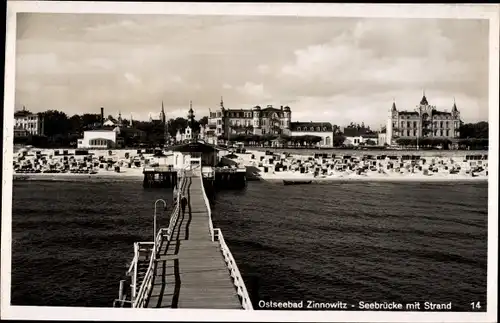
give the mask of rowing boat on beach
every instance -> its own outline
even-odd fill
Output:
[[[283,184],[286,185],[297,185],[310,184],[313,182],[310,180],[283,180]]]

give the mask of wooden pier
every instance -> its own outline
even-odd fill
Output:
[[[178,204],[172,213],[169,227],[160,229],[156,237],[156,248],[151,248],[154,243],[149,243],[150,249],[150,257],[145,256],[136,251],[129,272],[132,277],[131,292],[131,300],[126,300],[122,294],[114,303],[122,305],[128,303],[133,307],[166,308],[240,309],[253,309],[247,290],[236,263],[225,241],[220,229],[214,229],[211,218],[211,210],[203,184],[201,167],[182,173],[178,201],[184,195],[188,202],[184,213]],[[140,250],[140,243],[136,243],[135,250]]]
[[[152,167],[150,168],[146,168],[143,170],[144,178],[143,183],[143,187],[146,188],[158,187],[165,188],[163,187],[170,188],[177,187],[178,176],[178,172],[170,167]]]

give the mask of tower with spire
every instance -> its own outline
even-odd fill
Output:
[[[224,105],[223,98],[221,95],[220,106],[221,110],[224,111],[225,110]]]
[[[452,131],[454,135],[454,137],[457,137],[457,139],[460,135],[460,112],[457,107],[456,104],[455,98],[454,96],[453,101],[454,101],[451,114],[452,114],[453,121],[452,126]]]
[[[169,143],[169,142],[168,123],[164,109],[164,103],[162,99],[162,103],[160,116],[160,120],[163,125],[164,135],[164,144],[166,147]]]
[[[417,147],[422,138],[456,138],[460,135],[458,131],[460,124],[460,114],[457,108],[454,100],[451,112],[448,110],[440,111],[436,109],[436,106],[429,104],[426,93],[424,89],[419,103],[413,111],[397,111],[394,99],[392,106],[389,110],[388,121],[386,128],[387,134],[387,142],[394,139],[396,135],[403,138],[413,139],[417,139]],[[389,118],[391,122],[389,125]]]
[[[195,139],[196,133],[195,134],[194,119],[195,117],[194,112],[192,106],[192,101],[190,101],[190,108],[188,112],[188,124],[191,129],[192,135],[192,139]]]
[[[393,98],[393,103],[391,108],[389,109],[386,127],[386,142],[389,146],[390,145],[392,144],[393,134],[393,128],[394,118],[397,114],[397,110],[395,100],[395,98]]]
[[[121,112],[120,110],[118,116],[117,120],[117,124],[120,128],[122,125],[122,119]]]

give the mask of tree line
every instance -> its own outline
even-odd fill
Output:
[[[488,122],[482,121],[475,123],[461,123],[459,131],[460,131],[460,135],[456,144],[458,149],[479,150],[484,150],[488,149],[489,143],[489,129]],[[406,147],[433,148],[440,147],[444,149],[448,149],[452,147],[453,143],[451,139],[445,138],[422,137],[424,138],[397,138],[396,143],[401,146]]]
[[[25,138],[15,138],[15,143],[21,143],[44,147],[66,147],[76,145],[77,139],[82,137],[84,131],[101,127],[101,114],[77,114],[70,116],[61,111],[49,110],[42,113],[44,132],[43,136],[29,136]],[[277,140],[280,146],[293,147],[313,147],[323,139],[321,137],[312,135],[292,136],[282,133],[277,121],[272,123],[274,134],[254,135],[252,126],[240,126],[234,125],[229,128],[237,134],[219,136],[218,140],[243,142],[247,145],[270,145],[272,141]],[[134,146],[139,145],[156,146],[164,144],[164,125],[160,120],[146,121],[136,121],[128,119],[122,119],[121,137],[125,146]],[[458,141],[459,147],[465,149],[488,149],[488,122],[460,124],[460,137]],[[426,137],[417,139],[405,138],[396,139],[398,145],[406,147],[442,147],[446,149],[451,146],[451,140],[444,138],[430,138]],[[167,130],[170,136],[174,138],[178,131],[183,132],[187,127],[189,122],[187,118],[178,117],[169,119],[167,123]],[[336,125],[331,139],[334,147],[343,147],[346,137]],[[193,130],[198,131],[200,126],[208,124],[208,117],[205,116],[197,120],[193,120]],[[377,133],[362,125],[351,123],[346,128],[366,129],[368,133]],[[107,118],[115,123],[118,121],[112,115]],[[366,145],[374,145],[375,141],[368,139]]]
[[[292,136],[285,134],[266,134],[262,135],[246,134],[234,134],[232,135],[223,135],[218,137],[219,140],[234,142],[242,142],[247,146],[271,146],[274,141],[278,146],[288,148],[310,148],[314,147],[324,139],[320,136],[310,135]],[[341,147],[345,140],[345,136],[338,134],[331,138],[334,147]]]
[[[77,139],[83,137],[83,131],[97,129],[101,127],[101,114],[77,114],[70,116],[61,111],[55,110],[49,110],[39,114],[43,117],[43,135],[14,138],[15,143],[20,143],[43,147],[66,147],[76,145]],[[160,120],[146,121],[138,121],[127,119],[122,119],[121,122],[120,134],[125,144],[130,146],[142,143],[151,146],[163,144],[164,140],[164,125]],[[179,118],[170,118],[167,123],[167,130],[171,137],[175,137],[178,131],[184,131],[188,124],[187,118]],[[200,126],[208,124],[208,117],[205,116],[198,120],[194,120],[193,125],[194,130],[198,130]],[[110,115],[106,118],[117,124],[117,119]]]

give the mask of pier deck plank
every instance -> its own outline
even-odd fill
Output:
[[[152,290],[147,303],[147,307],[154,308],[193,308],[216,309],[243,309],[226,265],[218,242],[212,242],[210,238],[208,212],[204,201],[200,177],[190,177],[188,181],[186,195],[188,202],[185,214],[180,215],[174,228],[171,242],[163,241],[159,248],[159,259],[156,266]]]

